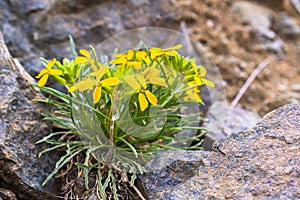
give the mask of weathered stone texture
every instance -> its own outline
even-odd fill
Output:
[[[146,192],[151,199],[167,199],[171,200],[180,199],[300,199],[300,106],[296,104],[289,104],[274,111],[266,115],[261,122],[254,127],[245,132],[234,133],[227,137],[216,142],[212,152],[175,151],[170,151],[160,154],[150,162],[148,168],[150,171],[146,175],[141,177]]]
[[[46,111],[45,107],[32,100],[36,99],[40,94],[32,88],[29,84],[32,80],[19,63],[11,57],[4,43],[1,31],[0,33],[0,120],[0,186],[11,190],[21,199],[49,199],[54,198],[52,192],[54,191],[53,185],[53,179],[49,184],[44,187],[40,186],[42,182],[53,169],[55,159],[50,157],[51,153],[39,159],[36,155],[46,147],[42,145],[35,146],[35,142],[51,132],[51,127],[42,118],[41,113]]]

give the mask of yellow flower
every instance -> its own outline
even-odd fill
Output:
[[[155,47],[149,49],[151,57],[151,59],[164,55],[171,56],[178,56],[178,52],[175,50],[182,48],[182,46],[183,45],[179,44],[177,45],[176,45],[172,47],[164,49],[159,48]]]
[[[74,85],[75,86],[71,88],[70,87],[69,92],[73,92],[75,90],[83,91],[88,90],[94,90],[93,95],[94,102],[95,104],[99,102],[101,97],[102,89],[103,85],[105,87],[114,86],[118,84],[119,83],[119,79],[115,77],[112,77],[101,80],[102,78],[107,72],[109,68],[105,65],[106,66],[102,66],[98,71],[91,73],[87,79],[80,81]],[[91,76],[95,76],[95,79],[92,79]]]
[[[123,77],[125,82],[138,93],[138,98],[140,106],[141,111],[144,111],[148,106],[148,100],[152,105],[156,105],[157,103],[157,99],[155,95],[148,90],[147,89],[147,84],[142,85],[134,78],[135,77],[131,75],[127,75]],[[146,98],[147,96],[147,100]]]
[[[140,69],[143,63],[149,64],[151,61],[147,53],[148,52],[146,52],[142,50],[128,50],[127,53],[123,54],[114,54],[114,58],[116,58],[110,62],[110,64],[114,64],[118,66],[123,66],[125,65],[129,67],[134,67],[138,69]]]
[[[160,77],[160,70],[156,68],[154,67],[156,66],[152,66],[145,69],[141,75],[139,74],[137,74],[137,77],[141,79],[139,80],[139,81],[143,82],[147,83],[146,82],[154,85],[166,87],[166,83],[165,79],[161,78]],[[145,80],[144,80],[141,78],[145,78]]]
[[[148,107],[148,100],[152,105],[156,105],[158,101],[155,95],[147,89],[147,84],[151,84],[159,86],[166,86],[165,80],[161,78],[159,78],[159,70],[153,67],[145,69],[142,74],[136,74],[136,78],[132,75],[125,75],[123,78],[126,83],[133,89],[138,93],[138,97],[140,108],[142,112]]]
[[[207,72],[205,68],[202,66],[199,67],[199,71],[198,72],[198,68],[194,62],[192,62],[192,66],[194,73],[193,75],[186,76],[187,79],[192,76],[193,76],[193,78],[196,84],[200,86],[204,84],[210,87],[215,87],[215,84],[211,81],[204,78],[205,77]]]
[[[46,83],[49,77],[49,76],[53,76],[59,82],[64,85],[65,84],[65,80],[61,77],[58,77],[64,73],[61,70],[57,69],[52,69],[52,68],[56,62],[56,59],[52,59],[52,60],[48,62],[44,70],[43,68],[38,75],[34,78],[41,79],[38,82],[38,86],[44,86]]]
[[[184,101],[188,101],[190,100],[202,103],[203,102],[200,96],[200,91],[198,87],[195,87],[191,89],[186,91],[186,96],[184,97]],[[195,82],[190,82],[188,83],[190,87],[192,87],[196,85]]]
[[[78,64],[90,64],[95,72],[96,71],[98,70],[94,60],[88,51],[83,49],[80,49],[79,51],[81,55],[84,55],[82,56],[77,56],[75,59],[75,63]]]

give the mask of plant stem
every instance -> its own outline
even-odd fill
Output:
[[[110,130],[110,138],[109,149],[107,158],[106,163],[107,167],[110,163],[111,158],[112,160],[113,152],[113,144],[114,146],[113,142],[114,126],[114,121],[111,121]]]

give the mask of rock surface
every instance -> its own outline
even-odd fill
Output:
[[[17,200],[16,196],[12,191],[2,188],[0,188],[0,200]]]
[[[130,29],[145,26],[162,26],[166,28],[172,27],[175,21],[196,19],[197,15],[192,12],[185,12],[185,7],[184,3],[176,3],[171,0],[160,0],[153,2],[146,0],[115,1],[81,0],[26,0],[26,4],[24,0],[2,0],[0,3],[0,28],[4,35],[5,41],[11,51],[12,55],[20,60],[26,70],[34,77],[43,67],[38,57],[57,58],[72,57],[71,51],[68,39],[68,35],[72,35],[74,38],[78,47],[83,48],[88,48],[90,44],[96,45],[109,37],[113,34]]]
[[[282,50],[283,43],[281,39],[277,37],[275,32],[271,29],[272,27],[272,22],[274,21],[276,14],[274,11],[264,6],[260,5],[259,4],[247,1],[237,1],[233,3],[232,8],[233,12],[237,14],[242,20],[245,24],[249,24],[258,34],[260,42],[261,43],[263,48],[267,50],[271,50],[277,53],[282,53],[283,49]]]
[[[288,15],[284,13],[280,15],[279,15],[278,19],[275,24],[274,27],[275,30],[279,32],[279,33],[288,37],[297,38],[295,37],[300,36],[300,27],[295,19]]]
[[[226,137],[233,133],[238,133],[236,132],[244,131],[254,126],[261,118],[258,114],[247,110],[240,107],[236,106],[235,107],[230,105],[224,101],[216,101],[209,109],[207,115],[208,120],[204,122],[203,126],[207,128],[209,131],[205,138],[203,145],[204,150],[211,150],[214,142],[221,139]]]
[[[275,33],[269,28],[271,28],[272,20],[275,16],[275,13],[270,9],[248,1],[236,1],[232,6],[232,10],[240,16],[244,22],[245,23],[247,23],[255,29],[260,34],[269,38],[273,38],[275,37]]]
[[[148,165],[149,172],[145,175],[141,176],[145,191],[151,199],[177,200],[178,199],[289,199],[300,199],[300,106],[297,104],[288,104],[264,116],[263,120],[254,127],[245,132],[234,133],[227,137],[216,142],[212,152],[188,151],[167,151],[155,157]]]
[[[19,63],[11,57],[4,43],[1,31],[0,33],[0,120],[0,188],[5,188],[14,192],[19,199],[54,199],[54,195],[55,189],[53,186],[53,180],[43,188],[41,184],[54,167],[54,161],[58,158],[52,154],[48,154],[40,158],[37,157],[38,153],[46,147],[41,145],[37,146],[34,143],[51,132],[49,124],[43,121],[41,113],[47,110],[43,106],[33,101],[33,99],[39,97],[40,94],[29,85],[33,80],[25,71]]]

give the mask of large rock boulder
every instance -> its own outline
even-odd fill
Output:
[[[278,199],[300,199],[300,106],[296,104],[289,104],[264,116],[263,120],[252,128],[246,131],[232,134],[225,138],[218,141],[214,144],[212,152],[198,151],[170,151],[162,153],[155,157],[148,165],[149,172],[140,178],[145,191],[150,199],[178,200],[179,199]]]
[[[44,106],[33,101],[35,98],[40,97],[38,92],[29,86],[29,82],[33,81],[18,62],[11,57],[4,43],[1,31],[0,34],[0,121],[0,187],[8,189],[14,192],[19,199],[54,199],[53,191],[55,192],[53,185],[54,181],[52,179],[44,188],[40,185],[54,167],[57,157],[48,157],[52,154],[48,154],[40,159],[36,155],[46,147],[42,145],[36,146],[34,143],[51,132],[51,127],[42,118],[41,113],[46,111]]]

